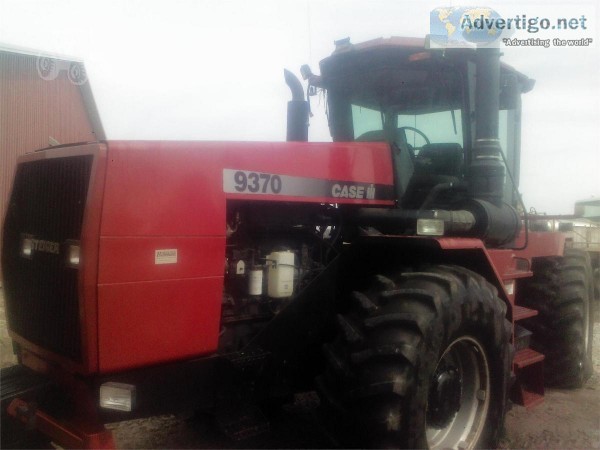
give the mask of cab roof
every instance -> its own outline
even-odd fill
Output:
[[[341,68],[346,68],[351,59],[357,63],[357,68],[368,64],[376,59],[389,58],[389,62],[403,63],[432,60],[437,55],[444,55],[446,60],[451,59],[447,56],[452,53],[452,59],[471,60],[475,58],[475,48],[467,48],[433,49],[427,48],[427,38],[393,36],[389,38],[378,38],[356,44],[352,44],[349,37],[335,42],[336,48],[332,54],[320,62],[321,72],[325,80],[332,73]],[[521,86],[522,93],[530,92],[536,80],[531,79],[511,66],[501,61],[501,70],[503,74],[516,76]]]

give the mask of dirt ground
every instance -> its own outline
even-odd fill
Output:
[[[163,416],[111,424],[107,427],[112,428],[118,448],[322,448],[331,446],[332,442],[322,428],[315,412],[318,400],[313,392],[296,397],[294,404],[286,406],[283,412],[271,421],[269,432],[246,441],[235,442],[218,433],[213,426],[195,417],[177,416]],[[600,448],[600,310],[595,314],[594,345],[594,374],[581,390],[547,390],[544,403],[533,410],[515,406],[509,413],[506,422],[505,433],[500,445],[502,449],[581,449]],[[0,287],[0,355],[2,368],[14,364],[11,343],[7,333],[2,289]]]

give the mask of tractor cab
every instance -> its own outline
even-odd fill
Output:
[[[320,62],[321,76],[315,76],[305,65],[302,75],[309,81],[309,95],[321,87],[327,94],[329,128],[334,141],[388,142],[392,148],[396,193],[399,206],[406,209],[421,209],[437,207],[449,208],[462,201],[468,188],[464,182],[471,162],[478,118],[481,122],[491,120],[476,111],[476,89],[477,73],[476,50],[470,49],[427,50],[425,39],[401,38],[379,39],[353,45],[347,39],[336,42],[336,48],[332,55]],[[499,101],[496,136],[485,136],[497,139],[504,155],[504,163],[516,182],[519,172],[520,110],[520,94],[531,89],[533,82],[507,65],[501,65]],[[516,187],[510,181],[504,185],[504,200],[514,205],[516,199],[513,193]],[[483,94],[491,97],[493,89]]]

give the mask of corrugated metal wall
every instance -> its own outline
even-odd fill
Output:
[[[17,159],[19,155],[49,146],[50,136],[62,144],[96,140],[82,93],[82,88],[69,80],[66,71],[61,71],[54,80],[45,80],[38,73],[35,56],[0,50],[0,217],[3,225],[5,213]]]

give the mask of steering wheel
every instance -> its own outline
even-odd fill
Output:
[[[405,135],[405,139],[406,139],[406,135],[405,131],[408,130],[412,131],[422,136],[426,143],[426,144],[430,144],[430,141],[428,137],[420,130],[414,127],[406,126],[404,126],[397,129],[398,132],[402,131]],[[407,140],[407,145],[410,145]],[[420,148],[422,147],[418,147],[416,148]]]
[[[385,134],[384,130],[372,130],[366,132],[355,138],[355,142],[386,142]],[[408,126],[404,126],[396,129],[396,133],[403,132],[406,141],[406,135],[405,131],[408,130],[412,131],[422,136],[426,143],[426,144],[430,144],[430,140],[423,132],[416,128]],[[412,148],[408,142],[405,143]]]

